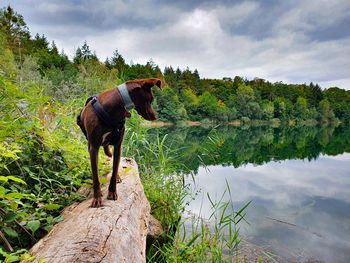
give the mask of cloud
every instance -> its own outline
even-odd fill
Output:
[[[257,166],[250,164],[236,168],[228,166],[218,166],[200,167],[198,173],[195,177],[195,187],[191,177],[186,178],[193,188],[192,192],[200,190],[199,194],[192,200],[187,208],[193,214],[208,219],[213,211],[211,204],[207,197],[207,193],[215,203],[222,198],[223,202],[229,202],[237,211],[245,205],[248,201],[252,200],[246,211],[245,219],[250,222],[249,226],[244,223],[239,224],[241,234],[252,239],[257,244],[264,245],[274,242],[273,248],[278,251],[278,255],[283,256],[286,252],[285,247],[288,247],[288,252],[295,255],[300,252],[301,246],[303,251],[310,253],[313,257],[326,262],[330,262],[336,258],[341,262],[349,257],[348,240],[349,231],[346,231],[350,214],[350,199],[349,192],[350,180],[348,176],[348,162],[350,158],[349,152],[342,155],[334,156],[322,155],[317,161],[297,160],[286,160],[278,162],[270,162]],[[230,189],[230,195],[226,192],[228,184]],[[282,221],[292,224],[293,225],[283,224]],[[271,217],[281,221],[275,221]]]
[[[27,1],[8,1],[18,12],[23,14],[33,34],[37,32],[45,34],[50,40],[55,40],[59,48],[63,48],[70,56],[74,55],[74,50],[86,40],[90,46],[102,60],[111,55],[115,49],[119,50],[126,60],[143,63],[151,58],[162,68],[168,65],[175,67],[197,69],[202,77],[219,78],[238,75],[250,78],[259,77],[272,81],[282,81],[294,83],[315,82],[320,84],[325,88],[338,85],[342,88],[350,89],[350,30],[348,26],[350,18],[350,3],[344,0],[330,1],[279,1],[275,0],[259,1],[173,1],[146,0],[141,4],[135,1],[110,0],[97,2],[93,1],[38,1],[31,0]]]
[[[319,1],[304,1],[298,4],[282,15],[279,20],[275,25],[276,28],[283,29],[289,31],[299,31],[307,34],[314,31],[318,30],[322,30],[331,26],[336,25],[340,21],[345,19],[349,19],[350,6],[348,1],[328,1],[323,0]]]

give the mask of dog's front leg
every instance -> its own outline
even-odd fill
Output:
[[[93,146],[89,143],[89,150],[91,167],[93,180],[93,201],[91,205],[91,207],[101,207],[102,205],[102,194],[98,177],[98,155],[99,147]]]
[[[121,179],[118,173],[119,164],[120,162],[121,152],[121,148],[124,135],[125,128],[123,128],[120,134],[119,140],[117,142],[114,146],[113,157],[113,168],[112,175],[109,186],[107,199],[112,200],[117,200],[117,198],[116,183],[120,183]]]

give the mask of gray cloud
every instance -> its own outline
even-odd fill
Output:
[[[189,205],[188,209],[191,213],[208,219],[213,211],[207,197],[207,192],[213,200],[218,201],[224,193],[223,201],[231,201],[233,206],[236,210],[244,206],[249,200],[253,200],[247,210],[246,218],[251,224],[246,227],[244,223],[240,224],[240,234],[252,238],[253,243],[261,245],[271,244],[277,255],[286,255],[287,251],[295,257],[300,251],[301,246],[307,257],[311,256],[325,262],[342,262],[349,257],[348,240],[349,231],[346,231],[350,212],[350,198],[348,190],[350,185],[350,180],[348,176],[348,162],[350,158],[350,153],[337,156],[330,156],[324,155],[319,157],[317,162],[309,162],[305,160],[287,160],[280,162],[271,162],[257,166],[250,164],[233,169],[232,167],[216,166],[200,167],[194,184],[189,176],[186,182],[191,184],[193,188],[192,192],[201,191]],[[274,218],[294,224],[294,227],[274,221],[268,218]],[[230,185],[231,197],[223,191],[227,189],[227,185]],[[336,166],[337,172],[333,171]]]
[[[133,1],[114,0],[100,1],[33,1],[7,1],[24,16],[32,33],[43,33],[51,40],[55,40],[59,48],[63,48],[71,57],[74,53],[74,49],[86,41],[102,60],[110,56],[117,47],[128,61],[144,63],[151,58],[162,67],[169,65],[182,68],[198,69],[202,77],[220,78],[227,76],[241,75],[249,78],[260,77],[273,81],[283,81],[296,83],[317,82],[323,87],[336,86],[350,90],[350,14],[350,4],[347,0],[327,1],[280,1],[276,0],[258,1],[164,1],[157,0]]]

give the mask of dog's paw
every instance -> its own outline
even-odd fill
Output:
[[[118,197],[116,192],[114,192],[108,191],[108,194],[107,199],[110,200],[117,200]]]
[[[102,197],[97,197],[99,198],[93,198],[93,200],[91,206],[91,207],[96,208],[98,208],[102,206]]]

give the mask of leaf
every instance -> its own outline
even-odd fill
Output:
[[[57,223],[63,221],[64,220],[64,216],[60,215],[58,216],[53,219],[53,223]]]
[[[28,222],[26,226],[27,228],[31,230],[33,234],[39,229],[40,225],[40,221],[38,220],[35,220]]]
[[[19,259],[19,256],[15,255],[11,255],[11,254],[7,256],[5,262],[6,263],[10,263],[19,261],[20,257]]]
[[[4,227],[3,229],[6,234],[10,237],[14,238],[18,237],[18,233],[11,228],[9,227]]]
[[[7,176],[0,176],[0,181],[7,182],[8,180]]]
[[[5,194],[5,188],[2,186],[0,186],[0,197],[3,198]]]
[[[5,257],[9,254],[7,253],[6,253],[0,246],[0,255],[4,257]]]
[[[44,228],[46,232],[50,232],[53,227],[52,225],[48,225],[44,227]]]
[[[26,196],[25,194],[21,194],[21,193],[16,192],[14,193],[10,193],[5,195],[5,198],[9,200],[18,199],[20,199]]]
[[[16,211],[18,207],[18,203],[13,201],[9,203],[11,204],[10,205],[11,209],[15,211],[15,209]]]
[[[5,223],[10,223],[14,221],[16,219],[17,215],[16,213],[10,213],[5,215],[3,220],[4,220]]]
[[[44,206],[44,208],[50,211],[54,211],[59,209],[61,206],[62,205],[52,203],[50,204],[48,204]]]
[[[22,260],[33,261],[35,258],[35,256],[31,256],[30,254],[26,253],[20,255],[20,260]]]
[[[7,176],[8,179],[21,184],[26,185],[27,185],[26,182],[21,179],[14,176]]]

